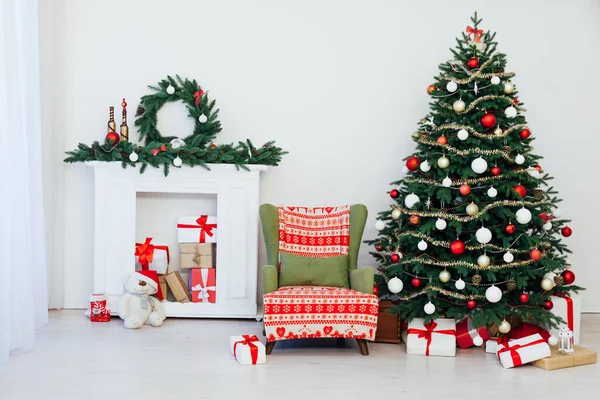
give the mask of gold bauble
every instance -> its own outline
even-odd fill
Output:
[[[470,203],[466,208],[466,212],[469,216],[473,216],[479,212],[479,210],[478,206],[474,203]]]
[[[451,277],[450,271],[444,270],[440,272],[439,276],[439,280],[444,283],[446,283],[450,281]]]
[[[478,256],[477,262],[480,267],[486,267],[490,265],[491,261],[489,257],[485,254]]]
[[[544,196],[544,191],[540,189],[534,189],[534,198],[538,201],[539,201],[543,200]]]
[[[481,275],[477,274],[475,276],[474,274],[471,280],[473,285],[477,286],[481,283],[482,279]]]
[[[564,278],[560,275],[558,275],[554,277],[554,281],[556,286],[560,286],[564,284]]]
[[[457,100],[453,103],[453,107],[454,111],[458,112],[462,112],[465,110],[466,106],[465,102],[461,100]]]
[[[505,94],[509,94],[513,93],[514,89],[514,85],[510,82],[506,82],[505,81],[503,90]]]
[[[498,127],[494,130],[494,134],[498,136],[501,136],[503,133],[502,129]]]
[[[437,160],[438,167],[442,169],[448,168],[450,163],[448,158],[444,156],[443,156]]]
[[[432,94],[436,89],[436,88],[435,84],[432,84],[428,86],[427,91],[428,94]]]
[[[517,285],[516,281],[514,280],[509,280],[507,283],[507,288],[508,290],[512,290],[516,289]]]
[[[400,209],[396,208],[392,211],[391,215],[392,219],[397,220],[401,217],[402,214]]]
[[[501,333],[506,334],[511,331],[511,324],[507,321],[505,320],[504,319],[498,327],[498,331]]]
[[[551,279],[547,278],[543,278],[541,282],[541,286],[545,291],[549,291],[550,290],[554,287],[555,284]]]

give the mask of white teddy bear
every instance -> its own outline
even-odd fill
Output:
[[[145,271],[135,271],[131,273],[126,282],[125,287],[127,292],[123,295],[119,304],[119,317],[124,320],[124,327],[130,329],[136,329],[140,328],[146,323],[156,327],[161,326],[166,318],[164,308],[161,302],[163,298],[158,281],[158,276],[156,271],[149,270]]]

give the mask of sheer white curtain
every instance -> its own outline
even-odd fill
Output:
[[[42,158],[40,119],[37,7],[37,0],[0,0],[0,365],[6,362],[11,353],[30,350],[33,345],[36,329],[47,322],[47,300],[41,156]]]

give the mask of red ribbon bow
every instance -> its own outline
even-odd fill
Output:
[[[208,215],[203,215],[195,221],[199,225],[185,224],[178,224],[176,228],[193,228],[195,229],[200,228],[199,243],[206,243],[206,235],[213,237],[212,230],[217,228],[217,224],[207,224]]]
[[[541,218],[546,222],[547,222],[551,221],[554,217],[555,216],[549,215],[548,215],[544,212],[543,212],[539,214],[540,218]]]
[[[163,144],[160,148],[156,149],[152,149],[151,151],[154,156],[156,156],[158,154],[167,150],[166,147],[167,146]]]
[[[407,332],[408,335],[413,334],[418,334],[418,338],[423,338],[427,340],[426,349],[426,356],[430,355],[429,354],[429,350],[432,339],[432,334],[434,333],[451,335],[455,335],[456,331],[454,329],[442,330],[434,330],[437,325],[435,321],[429,322],[431,323],[424,324],[425,330],[416,328],[409,328]]]
[[[566,293],[558,293],[560,294],[555,294],[552,296],[560,297],[564,299],[565,299],[567,307],[567,324],[569,329],[574,332],[574,309],[573,302],[572,298],[566,295]]]
[[[145,243],[136,243],[135,256],[139,257],[139,261],[144,271],[149,269],[149,265],[153,260],[154,250],[157,249],[161,250],[165,250],[167,255],[167,263],[170,263],[170,257],[169,253],[168,246],[156,246],[151,244],[152,238],[146,238]]]
[[[500,355],[505,352],[510,351],[510,354],[513,361],[513,366],[517,366],[522,365],[522,361],[519,353],[518,352],[519,349],[545,343],[547,342],[542,338],[532,342],[525,344],[514,344],[511,346],[510,342],[504,343],[505,347],[501,349],[497,352],[498,359],[500,360]]]
[[[258,356],[258,347],[252,342],[259,342],[258,336],[254,335],[242,335],[243,340],[235,342],[233,350],[235,358],[236,354],[237,345],[240,344],[244,346],[247,345],[249,346],[253,366],[255,364],[256,364]]]
[[[482,42],[481,41],[481,35],[483,34],[483,30],[476,30],[470,26],[467,26],[466,31],[469,37],[474,34],[475,40],[478,43]]]
[[[201,100],[201,98],[205,93],[200,87],[197,92],[194,93],[195,100],[195,104],[198,105],[200,104]]]

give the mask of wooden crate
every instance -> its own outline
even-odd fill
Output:
[[[382,300],[379,305],[379,311],[376,335],[375,338],[375,342],[384,343],[399,344],[401,343],[400,332],[401,334],[400,320],[399,316],[395,316],[387,310],[394,305],[392,301],[386,300]]]
[[[579,346],[574,346],[574,353],[559,353],[556,347],[552,348],[550,357],[541,359],[533,362],[533,365],[544,370],[553,370],[597,363],[597,354],[595,351],[589,350]]]
[[[178,270],[168,274],[165,278],[170,290],[174,295],[177,302],[182,303],[186,303],[190,302],[190,294],[188,290],[187,285],[182,278]]]

